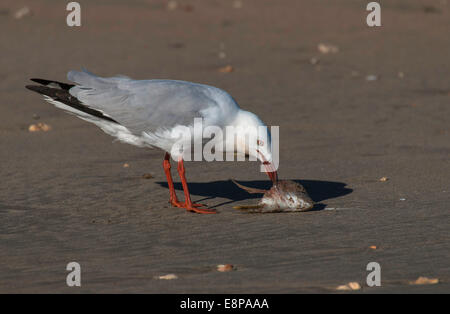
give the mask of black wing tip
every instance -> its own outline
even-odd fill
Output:
[[[30,80],[37,83],[44,85],[49,85],[47,84],[51,82],[50,81],[42,79],[36,78],[31,78]]]
[[[76,85],[64,83],[56,81],[49,80],[37,78],[31,78],[30,80],[39,84],[50,87],[51,88],[59,88],[64,90],[68,90],[71,88],[75,86]]]
[[[32,91],[40,93],[39,92],[39,90],[40,86],[34,85],[27,85],[24,87]]]
[[[70,93],[66,90],[45,86],[38,85],[26,85],[25,87],[30,90],[53,99],[66,105],[76,109],[82,112],[84,112],[93,116],[105,120],[118,124],[120,123],[108,116],[105,116],[102,112],[89,107],[83,104],[76,98],[70,95]]]

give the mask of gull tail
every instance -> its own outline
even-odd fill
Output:
[[[30,80],[42,85],[26,85],[25,87],[44,96],[45,100],[59,108],[75,114],[81,117],[95,117],[119,124],[115,120],[99,111],[89,107],[80,102],[77,98],[71,95],[69,91],[75,85],[42,79],[34,78]]]

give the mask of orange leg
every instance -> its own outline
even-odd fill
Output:
[[[181,203],[178,201],[173,182],[170,169],[171,169],[170,160],[170,154],[166,152],[165,157],[163,162],[163,166],[167,179],[169,189],[170,193],[170,197],[169,202],[170,202],[172,206],[181,207]]]
[[[189,211],[196,212],[196,213],[209,214],[216,213],[216,211],[211,209],[200,209],[197,207],[204,206],[203,204],[196,204],[192,203],[187,183],[185,176],[185,170],[183,160],[180,156],[180,158],[178,162],[178,172],[181,179],[185,197],[185,202],[183,208],[184,208]]]
[[[201,210],[196,207],[205,206],[204,204],[198,204],[192,203],[188,189],[186,180],[184,175],[185,171],[183,163],[181,159],[181,166],[180,168],[180,161],[178,165],[178,170],[181,179],[186,199],[187,200],[183,203],[178,200],[174,187],[170,169],[171,169],[170,160],[170,154],[166,153],[163,163],[163,167],[166,175],[170,194],[170,198],[169,201],[171,205],[175,207],[184,208],[189,211],[200,213],[215,213],[215,211],[206,209]]]

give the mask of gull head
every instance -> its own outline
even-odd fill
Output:
[[[250,112],[241,110],[237,115],[234,125],[235,129],[235,151],[239,154],[243,154],[247,155],[251,158],[258,160],[263,164],[265,171],[275,185],[277,182],[277,172],[273,162],[271,135],[269,129],[261,120],[258,116]]]

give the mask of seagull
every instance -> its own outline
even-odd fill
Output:
[[[211,86],[186,81],[157,79],[145,80],[134,80],[125,76],[101,77],[87,71],[68,71],[67,78],[72,84],[43,79],[30,79],[40,85],[27,85],[26,88],[42,95],[47,102],[99,127],[106,133],[123,142],[139,147],[158,148],[165,152],[163,166],[169,189],[169,203],[175,207],[183,208],[190,212],[205,214],[217,213],[214,209],[209,209],[203,204],[192,203],[185,174],[184,160],[185,156],[183,150],[172,149],[180,141],[180,132],[193,131],[194,118],[201,118],[204,126],[216,126],[224,130],[229,126],[233,126],[234,134],[222,140],[220,147],[225,147],[224,152],[243,154],[261,162],[265,171],[275,185],[277,181],[277,172],[272,161],[272,150],[270,132],[263,134],[257,133],[257,128],[266,126],[256,114],[241,109],[234,99],[224,90]],[[178,162],[177,170],[181,180],[185,198],[184,202],[178,201],[171,174],[170,158]],[[203,132],[194,132],[194,143],[197,135],[203,144]],[[257,139],[255,143],[246,143],[247,138]]]

